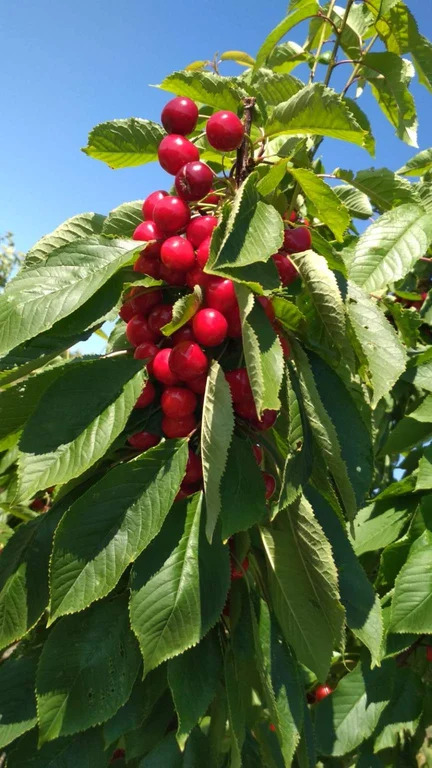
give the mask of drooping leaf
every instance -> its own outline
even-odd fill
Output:
[[[352,538],[352,545],[357,556],[372,551],[383,548],[397,539],[401,532],[407,524],[411,509],[404,498],[377,502],[361,509],[354,520],[354,534]]]
[[[22,768],[25,764],[26,768],[74,768],[78,765],[82,768],[106,768],[106,756],[101,729],[94,728],[84,733],[60,739],[44,744],[39,750],[37,730],[35,729],[21,738],[8,750],[7,763],[10,768]]]
[[[221,482],[221,506],[222,538],[226,540],[235,533],[251,528],[254,524],[264,522],[268,515],[265,500],[265,488],[261,472],[252,451],[252,444],[248,441],[234,434],[232,440],[228,454],[226,467]]]
[[[117,237],[132,237],[134,230],[143,220],[142,206],[144,201],[138,200],[132,202],[124,203],[112,210],[105,219],[102,230],[102,234],[106,236],[110,235]]]
[[[376,727],[375,744],[375,751],[396,747],[399,741],[400,733],[415,735],[422,711],[423,706],[422,697],[423,692],[420,680],[413,670],[406,668],[398,671],[397,687],[388,705],[382,714]]]
[[[198,310],[202,301],[202,293],[199,286],[195,286],[193,292],[187,294],[176,301],[173,306],[173,311],[172,320],[161,328],[162,333],[167,336],[171,335],[177,330],[187,323],[194,315]]]
[[[388,438],[383,448],[383,452],[388,453],[393,453],[406,451],[418,444],[427,441],[432,435],[432,396],[428,395],[418,407],[396,423],[396,425],[390,433]]]
[[[243,66],[249,67],[254,65],[255,59],[245,52],[233,50],[223,52],[220,56],[220,61],[233,61]]]
[[[339,170],[336,172],[338,177],[346,181],[358,190],[368,196],[373,204],[383,211],[389,210],[398,205],[405,203],[415,203],[419,201],[412,184],[406,179],[385,168],[375,169],[370,167],[370,169],[359,171],[355,176],[350,172]]]
[[[81,150],[89,156],[102,161],[112,168],[135,167],[156,160],[158,147],[165,133],[160,124],[150,121],[137,118],[122,119],[110,121],[96,125],[89,133],[87,146]]]
[[[412,546],[407,560],[396,579],[392,607],[390,632],[412,632],[420,634],[432,632],[432,532],[427,529]]]
[[[295,9],[271,31],[262,44],[257,54],[254,69],[257,70],[264,64],[273,51],[277,43],[296,25],[311,15],[315,14],[319,7],[316,0],[308,0]]]
[[[0,668],[0,748],[4,747],[32,728],[37,723],[36,701],[34,692],[37,660],[34,656],[24,656],[16,658],[13,657],[2,661]]]
[[[379,106],[396,130],[397,136],[411,146],[417,147],[417,118],[415,105],[413,97],[408,88],[411,79],[415,71],[409,61],[400,58],[396,53],[387,52],[374,52],[366,54],[362,59],[367,70],[363,70]]]
[[[84,239],[92,235],[102,234],[105,217],[99,214],[91,213],[83,213],[75,216],[67,220],[58,226],[53,232],[42,237],[27,253],[24,264],[24,268],[32,267],[45,262],[51,252],[69,243],[77,240]]]
[[[131,731],[138,729],[150,716],[156,704],[163,696],[167,688],[166,670],[163,666],[151,672],[143,681],[138,673],[130,698],[114,715],[111,719],[106,722],[103,729],[105,744],[112,744],[120,738]]]
[[[432,170],[432,148],[430,148],[421,151],[408,160],[396,173],[406,176],[422,176]]]
[[[165,91],[169,91],[178,95],[185,96],[220,110],[226,109],[237,112],[241,105],[241,98],[245,95],[235,78],[223,77],[215,73],[206,71],[176,71],[165,78],[158,87]]]
[[[315,207],[318,218],[331,229],[337,240],[341,242],[344,234],[350,223],[350,217],[347,209],[343,203],[328,184],[327,184],[313,172],[307,169],[299,169],[290,168],[290,173],[298,183],[302,189],[307,199],[309,199]]]
[[[230,763],[231,768],[241,768],[242,764],[242,750],[246,734],[246,716],[244,704],[241,694],[242,687],[238,662],[233,647],[231,646],[227,648],[224,657],[225,679],[225,686],[227,698],[228,720],[230,728],[230,754],[231,758]]]
[[[372,216],[373,211],[367,195],[349,184],[345,184],[332,187],[333,191],[345,206],[353,218],[367,219]]]
[[[162,739],[140,762],[138,768],[159,768],[163,766],[165,768],[182,768],[183,763],[182,754],[176,742],[174,734],[169,734]]]
[[[287,100],[296,93],[303,87],[302,81],[286,73],[282,74],[276,73],[266,69],[260,69],[254,76],[250,90],[254,91],[262,97],[268,106],[272,105],[276,105]]]
[[[300,63],[308,60],[310,55],[304,49],[304,48],[294,41],[290,41],[275,46],[272,52],[268,57],[266,65],[267,66],[274,71],[280,73],[288,73]]]

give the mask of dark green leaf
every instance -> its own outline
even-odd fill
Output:
[[[38,750],[38,738],[36,729],[22,737],[8,752],[7,761],[8,768],[54,768],[102,768],[106,768],[106,757],[101,729],[96,728],[71,737],[57,739],[53,742],[45,744]]]
[[[426,530],[418,540],[412,546],[407,560],[396,579],[392,607],[390,631],[396,632],[432,633],[432,534],[430,530]]]
[[[221,507],[222,537],[224,541],[237,532],[246,530],[255,524],[265,522],[268,516],[268,512],[265,501],[265,488],[261,472],[252,451],[252,446],[249,441],[233,435],[228,455],[226,468],[221,481]]]
[[[34,692],[37,660],[36,658],[24,656],[20,658],[12,658],[2,661],[0,668],[0,748],[5,746],[33,727],[37,722],[36,701]]]

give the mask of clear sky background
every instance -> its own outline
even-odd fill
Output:
[[[156,3],[145,0],[35,0],[2,3],[2,64],[0,77],[3,109],[1,122],[0,167],[1,186],[0,231],[12,230],[18,249],[25,251],[43,235],[71,216],[86,211],[106,213],[123,202],[143,198],[152,190],[169,186],[171,179],[155,163],[131,169],[113,170],[80,152],[89,131],[96,124],[110,119],[134,116],[159,120],[161,108],[170,97],[167,93],[147,86],[160,82],[164,76],[194,60],[211,58],[216,51],[239,49],[254,55],[265,36],[285,15],[287,1],[236,0],[216,3],[212,0],[160,0]],[[363,149],[326,139],[322,147],[322,155],[328,171],[337,166],[354,169],[386,166],[395,170],[416,152],[398,139],[367,92],[359,102],[369,114],[377,144],[376,158],[371,158]],[[432,96],[415,82],[413,89],[419,113],[419,144],[422,149],[431,145]],[[416,17],[423,34],[432,38],[432,0],[408,0],[408,5]],[[304,23],[290,33],[289,38],[302,43],[307,35]],[[350,69],[340,66],[332,83],[336,87],[348,77]],[[230,74],[243,69],[230,64],[223,72]]]

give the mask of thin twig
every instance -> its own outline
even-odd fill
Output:
[[[314,64],[313,64],[310,75],[310,82],[311,84],[314,80],[320,54],[325,41],[325,25],[323,25],[320,38],[315,56]],[[333,12],[336,0],[331,0],[326,16],[321,17],[323,21],[329,20]],[[338,40],[339,31],[332,21],[335,28],[336,34]]]
[[[349,14],[354,1],[355,0],[347,0],[347,5],[345,11],[334,46],[331,55],[325,78],[324,79],[324,85],[328,87],[331,77],[336,61],[337,54],[341,43],[341,38],[344,30],[347,23]]]
[[[235,166],[235,177],[237,186],[238,188],[246,178],[251,170],[249,162],[249,156],[250,134],[253,116],[253,113],[256,101],[255,97],[246,97],[243,99],[244,109],[244,120],[245,136],[237,152],[237,156]]]
[[[378,34],[375,34],[371,39],[368,45],[362,53],[361,59],[360,63],[357,63],[347,81],[347,82],[342,91],[342,96],[344,96],[357,77],[360,69],[363,64],[364,58],[371,49],[378,38]]]

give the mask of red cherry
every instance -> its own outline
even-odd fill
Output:
[[[212,277],[205,292],[205,296],[208,307],[215,309],[222,313],[224,315],[237,307],[237,299],[235,291],[234,284],[231,280],[217,277]]]
[[[148,317],[148,326],[151,332],[157,337],[161,335],[161,328],[172,320],[172,305],[168,304],[160,304],[153,308]]]
[[[139,397],[136,402],[134,407],[139,409],[141,408],[145,408],[152,403],[156,396],[156,391],[154,386],[151,381],[147,381]]]
[[[181,485],[192,485],[199,482],[203,475],[201,459],[194,453],[190,449],[188,459],[186,466],[186,472]]]
[[[270,723],[269,726],[269,730],[272,732],[276,732],[276,728],[274,724],[272,723]]]
[[[160,262],[158,258],[150,255],[145,251],[149,250],[147,249],[141,253],[135,263],[133,269],[136,272],[149,275],[155,278],[155,279],[159,279],[160,269]]]
[[[180,236],[173,236],[164,241],[161,248],[161,260],[166,267],[173,270],[186,271],[194,265],[195,261],[195,255],[193,247],[188,240]]]
[[[287,340],[282,334],[276,325],[274,328],[278,336],[282,349],[284,358],[287,359],[291,356],[291,349],[289,344]]]
[[[156,345],[151,342],[144,342],[137,346],[134,353],[134,358],[137,359],[149,360],[149,361],[153,360],[156,355],[159,351],[159,349]]]
[[[288,285],[292,283],[297,279],[299,275],[297,269],[288,257],[282,253],[278,253],[272,256],[272,257],[278,272],[282,285]]]
[[[206,356],[199,346],[199,345],[191,341],[182,341],[173,348],[171,352],[171,356],[169,362],[172,373],[177,376],[180,380],[188,381],[197,378],[206,372],[208,367],[208,361]]]
[[[44,511],[47,507],[46,502],[41,498],[36,497],[31,503],[30,505],[30,509],[34,511]]]
[[[156,204],[159,200],[163,199],[163,197],[168,196],[169,193],[163,190],[158,190],[153,192],[144,200],[143,204],[142,209],[144,220],[151,220],[153,217],[153,211]]]
[[[245,397],[242,401],[238,402],[234,402],[234,409],[237,414],[243,418],[249,420],[253,420],[257,418],[257,412],[256,407],[254,401],[252,397]]]
[[[170,134],[162,139],[158,149],[158,156],[159,162],[163,169],[172,175],[176,175],[183,165],[189,162],[194,162],[199,160],[199,151],[196,146],[182,135],[174,134]]]
[[[247,572],[249,568],[249,561],[247,557],[245,557],[241,564],[241,567],[237,565],[232,558],[230,563],[231,569],[231,580],[238,580],[244,578],[245,572]]]
[[[311,247],[312,241],[309,228],[302,226],[295,229],[291,229],[285,230],[283,248],[289,253],[296,253],[306,251]]]
[[[198,311],[193,318],[192,325],[194,334],[198,342],[204,346],[217,346],[223,342],[226,337],[228,329],[228,324],[223,314],[215,309],[207,308]]]
[[[110,761],[111,763],[115,761],[124,757],[125,757],[125,750],[120,748],[114,751]]]
[[[177,173],[175,179],[175,187],[179,196],[186,201],[198,201],[205,197],[211,189],[214,176],[213,171],[204,163],[200,161],[185,164]]]
[[[217,206],[220,200],[219,195],[211,191],[204,199],[199,202],[198,209],[201,212],[207,212],[206,206]]]
[[[333,690],[330,686],[326,685],[319,685],[315,690],[315,701],[320,701],[325,698],[333,692]]]
[[[209,283],[211,276],[203,272],[202,268],[196,264],[187,272],[186,277],[186,284],[193,290],[194,286],[198,285],[205,288]]]
[[[203,216],[197,216],[192,219],[187,227],[186,234],[187,239],[191,242],[194,248],[198,248],[203,241],[208,237],[210,237],[214,229],[218,223],[217,217],[210,215]]]
[[[153,213],[155,222],[160,230],[167,236],[177,234],[185,229],[190,219],[190,210],[186,203],[178,197],[174,196],[166,196],[156,204]]]
[[[119,311],[119,315],[122,320],[127,323],[130,319],[131,320],[135,313],[134,309],[133,309],[131,301],[126,301],[121,307]]]
[[[255,458],[258,465],[261,465],[263,460],[263,450],[261,446],[257,443],[252,446],[253,453]]]
[[[194,415],[188,415],[183,418],[177,419],[164,416],[162,420],[162,429],[165,435],[169,438],[176,438],[187,437],[196,427],[196,419]]]
[[[197,406],[197,398],[195,394],[188,389],[176,386],[178,387],[169,387],[164,390],[161,399],[161,407],[164,414],[169,417],[175,419],[183,418],[192,414]]]
[[[188,380],[188,386],[191,390],[197,394],[202,395],[205,393],[206,384],[207,380],[207,374],[202,374],[202,375],[192,379]]]
[[[426,657],[428,662],[432,662],[432,647],[431,645],[427,645],[429,646],[426,646]]]
[[[246,398],[252,398],[252,391],[249,380],[248,374],[246,368],[239,368],[225,373],[225,377],[230,387],[232,400],[236,403],[242,401]]]
[[[240,314],[238,306],[237,306],[227,312],[225,312],[225,316],[228,323],[228,336],[232,338],[240,338],[242,335],[242,330]]]
[[[186,97],[175,97],[166,104],[163,109],[161,115],[161,122],[167,133],[172,134],[187,135],[194,131],[198,118],[198,107],[192,100]]]
[[[148,325],[146,318],[138,314],[133,316],[126,326],[126,336],[129,342],[132,346],[136,347],[145,342],[149,341],[153,342],[155,337]]]
[[[152,372],[156,379],[167,386],[171,386],[178,383],[178,379],[171,369],[170,364],[172,349],[168,348],[163,348],[165,349],[159,350],[152,362]]]
[[[157,226],[154,221],[144,221],[138,225],[134,231],[132,238],[135,240],[145,241],[147,242],[155,240],[160,240],[164,238],[163,232]]]
[[[273,306],[271,302],[267,297],[263,296],[258,296],[257,299],[263,308],[270,322],[273,322],[275,319],[275,312]]]
[[[207,138],[211,146],[219,151],[228,152],[237,149],[243,141],[244,133],[244,127],[240,119],[233,112],[227,111],[219,111],[212,115],[207,122],[206,127]]]
[[[182,341],[189,341],[194,340],[194,335],[192,329],[190,325],[185,325],[177,331],[171,336],[174,346]]]
[[[275,410],[267,409],[262,412],[261,419],[256,419],[253,423],[257,430],[264,431],[272,427],[276,420],[279,413]]]
[[[199,266],[203,269],[207,263],[209,256],[210,248],[211,236],[208,236],[201,242],[197,250],[196,254],[196,258]]]
[[[131,301],[132,306],[136,314],[147,315],[153,307],[162,302],[163,298],[162,291],[158,290],[152,290],[135,295]]]
[[[268,501],[274,493],[276,486],[276,482],[274,476],[266,472],[262,472],[265,485],[265,497]]]
[[[140,431],[128,437],[128,442],[133,448],[142,452],[146,451],[150,448],[155,446],[159,443],[161,438],[157,435],[144,431]]]
[[[186,273],[182,271],[178,270],[169,269],[166,265],[162,264],[160,266],[160,278],[170,285],[178,286],[182,286],[186,285]]]

